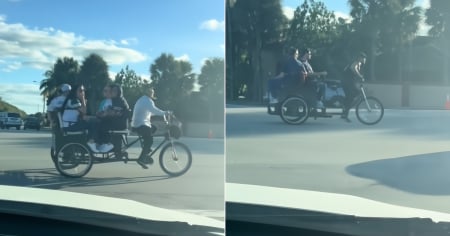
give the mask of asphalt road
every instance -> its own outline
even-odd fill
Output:
[[[57,172],[49,155],[51,137],[49,131],[14,130],[0,130],[0,185],[12,185],[53,189],[136,200],[148,204],[159,207],[183,211],[214,218],[224,220],[224,139],[196,139],[183,137],[179,140],[189,146],[193,155],[193,163],[191,169],[183,176],[171,178],[161,170],[157,161],[146,171],[134,162],[122,163],[124,162],[95,164],[90,171],[84,178],[72,179],[63,177]],[[137,157],[140,151],[139,145],[137,144],[128,150],[131,159]],[[154,147],[158,144],[161,139],[155,139]]]
[[[317,119],[311,119],[299,126],[294,126],[283,123],[279,116],[268,115],[265,108],[231,105],[227,105],[226,180],[228,182],[348,194],[402,206],[412,207],[450,213],[450,139],[450,111],[400,110],[386,110],[383,120],[375,126],[367,126],[358,122],[354,113],[350,113],[351,123],[346,123],[338,117]]]

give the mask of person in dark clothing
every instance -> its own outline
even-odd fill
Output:
[[[287,86],[291,85],[293,83],[299,82],[299,78],[301,78],[300,74],[303,69],[300,62],[297,60],[298,56],[298,49],[291,47],[288,52],[289,57],[282,60],[277,63],[277,76],[272,79],[268,80],[269,96],[269,103],[278,103],[278,93],[284,85]]]
[[[309,64],[309,60],[311,60],[312,54],[311,49],[307,48],[302,48],[300,52],[300,61],[303,67],[303,71],[304,71],[306,75],[305,84],[311,94],[311,98],[314,103],[315,108],[319,108],[320,109],[324,108],[324,106],[321,100],[321,95],[323,91],[323,90],[316,79],[318,76],[327,74],[327,72],[322,72],[316,73],[313,69],[311,65]]]
[[[344,72],[344,77],[342,81],[342,85],[344,90],[345,95],[344,108],[341,118],[348,122],[352,122],[348,117],[349,111],[355,98],[359,94],[360,88],[360,82],[364,82],[364,78],[361,72],[361,68],[366,62],[367,57],[365,53],[361,52],[353,62],[345,67]]]
[[[104,111],[97,113],[97,117],[101,120],[99,130],[99,136],[101,136],[101,142],[106,143],[112,142],[114,147],[113,151],[117,153],[120,152],[121,146],[121,140],[120,136],[112,136],[108,135],[108,131],[115,130],[126,130],[128,127],[128,120],[130,115],[130,111],[129,106],[126,100],[123,96],[123,91],[121,85],[113,84],[109,85],[111,96],[111,105],[107,107]]]
[[[130,114],[131,114],[128,102],[126,100],[123,95],[123,90],[121,86],[116,84],[111,85],[112,100],[112,104],[113,116],[114,118],[111,124],[111,129],[114,130],[123,130],[128,128],[128,119],[130,118]]]
[[[285,75],[283,83],[284,82],[289,85],[301,85],[305,82],[306,78],[306,71],[304,67],[300,61],[298,59],[299,54],[298,49],[294,48],[290,48],[289,51],[290,58],[287,60],[285,65],[284,66],[283,71]]]

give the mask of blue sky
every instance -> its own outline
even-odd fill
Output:
[[[81,63],[84,57],[91,53],[99,53],[108,64],[111,77],[127,65],[144,77],[149,77],[148,67],[163,52],[171,53],[180,60],[188,60],[193,64],[194,72],[199,73],[204,59],[214,57],[224,57],[224,0],[218,0],[113,0],[82,0],[78,1],[62,0],[0,0],[0,95],[2,99],[15,105],[29,113],[42,111],[42,99],[39,95],[38,83],[44,78],[42,74],[51,67],[58,57],[73,57]]]

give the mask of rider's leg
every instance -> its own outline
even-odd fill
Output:
[[[353,82],[348,81],[343,83],[343,87],[345,95],[344,105],[344,109],[342,117],[348,119],[349,110],[350,110],[354,100],[358,93],[358,91],[357,84]]]
[[[270,79],[268,82],[268,95],[269,103],[275,103],[277,102],[277,98],[278,92],[281,88],[281,79]]]
[[[139,159],[144,158],[151,152],[151,147],[153,143],[153,136],[154,128],[147,126],[144,125],[137,128],[137,133],[142,137],[143,141],[143,145],[141,153],[139,157]]]

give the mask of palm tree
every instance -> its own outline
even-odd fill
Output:
[[[109,77],[108,70],[108,66],[102,57],[96,54],[91,54],[85,58],[81,66],[79,73],[77,77],[79,83],[83,84],[87,90],[86,97],[88,101],[87,108],[89,114],[94,114],[97,109],[98,105],[103,97],[102,96],[102,91],[104,86],[112,80]]]
[[[65,83],[72,85],[76,84],[76,79],[79,72],[79,66],[77,61],[72,58],[65,57],[63,58],[58,58],[54,65],[51,69],[46,71],[44,74],[45,79],[42,80],[40,84],[41,95],[50,98],[56,94],[57,88],[61,85]]]

